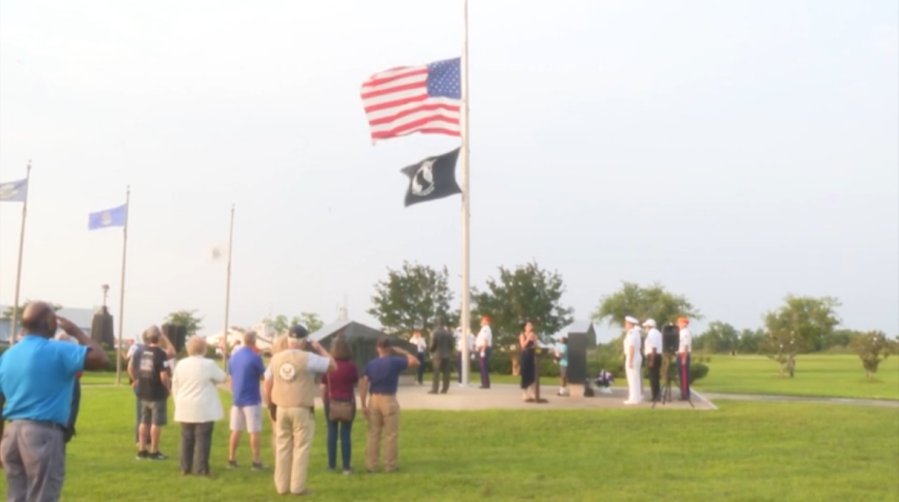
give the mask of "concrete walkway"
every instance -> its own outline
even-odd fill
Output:
[[[448,394],[431,395],[426,392],[431,389],[429,384],[418,386],[411,377],[402,377],[398,397],[402,408],[409,409],[455,411],[502,409],[625,409],[652,408],[647,389],[642,403],[638,405],[624,405],[627,390],[622,387],[613,387],[610,394],[603,394],[597,388],[595,397],[584,398],[582,385],[569,385],[571,396],[555,396],[556,385],[541,385],[541,396],[547,403],[523,403],[521,389],[515,384],[495,384],[488,390],[479,389],[476,384],[463,388],[453,381]],[[714,400],[728,400],[770,402],[806,402],[899,408],[899,401],[868,399],[719,393],[700,393],[693,390],[693,404],[696,410],[717,410]],[[689,402],[674,401],[665,404],[657,403],[656,409],[691,409]],[[84,384],[83,387],[108,388],[118,385],[105,384]],[[322,406],[321,399],[316,398],[317,406]],[[228,387],[223,385],[222,390],[229,391]]]
[[[814,397],[792,396],[766,395],[746,394],[705,393],[704,397],[711,400],[730,400],[753,401],[786,402],[809,402],[871,406],[875,406],[899,408],[899,401],[867,399],[843,398]]]
[[[454,411],[504,409],[508,410],[543,409],[627,409],[651,408],[653,404],[649,401],[648,390],[644,402],[637,405],[625,405],[626,389],[620,388],[611,388],[611,394],[600,393],[597,388],[595,397],[584,398],[582,385],[569,385],[570,396],[555,396],[558,387],[554,385],[541,385],[541,398],[545,399],[547,403],[527,403],[522,400],[522,392],[518,385],[508,384],[493,384],[490,389],[478,389],[477,384],[463,387],[453,382],[447,394],[428,394],[431,385],[418,385],[405,381],[399,388],[398,399],[403,409],[436,410]],[[659,403],[656,409],[691,409],[689,402],[674,401],[663,405]],[[707,410],[714,409],[713,405],[702,399],[694,398],[693,403],[696,410]]]

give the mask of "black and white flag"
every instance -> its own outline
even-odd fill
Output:
[[[427,158],[415,164],[403,168],[401,172],[409,177],[409,185],[405,198],[405,207],[418,203],[431,201],[457,194],[462,192],[455,179],[455,168],[460,150],[459,148],[444,154]]]

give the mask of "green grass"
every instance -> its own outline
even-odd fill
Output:
[[[875,379],[868,380],[857,356],[838,354],[824,354],[802,355],[797,358],[797,370],[794,378],[780,377],[778,364],[766,357],[751,355],[733,357],[721,354],[712,356],[711,362],[706,363],[710,368],[709,375],[694,386],[699,392],[710,392],[744,394],[760,394],[797,396],[859,398],[899,400],[899,357],[891,357],[882,363]],[[85,385],[114,383],[116,377],[111,373],[85,373],[82,381]],[[519,377],[507,375],[491,375],[491,382],[517,384]],[[543,392],[551,391],[558,383],[558,377],[542,377]],[[480,381],[474,368],[470,380],[474,385]],[[627,381],[623,378],[617,378],[614,386],[624,386]],[[432,375],[428,373],[424,377],[429,384]],[[127,384],[127,375],[122,378]]]
[[[779,367],[777,363],[763,356],[742,356],[714,355],[708,365],[710,369],[708,376],[697,383],[696,387],[698,391],[727,393],[862,398],[899,400],[899,357],[892,357],[881,363],[875,379],[868,380],[858,357],[853,355],[799,355],[796,360],[796,372],[793,378],[779,376]]]
[[[899,457],[899,413],[894,409],[809,403],[759,403],[724,401],[718,411],[632,410],[560,411],[556,410],[457,412],[403,411],[401,424],[399,473],[343,476],[326,472],[325,427],[319,412],[308,487],[316,491],[315,500],[501,500],[570,501],[675,499],[680,500],[857,500],[874,501],[899,499],[895,475]],[[133,429],[133,396],[127,388],[89,387],[85,389],[78,435],[69,446],[64,501],[130,500],[253,501],[282,500],[274,491],[270,470],[263,473],[223,468],[227,457],[227,422],[217,422],[212,453],[214,479],[180,476],[177,461],[179,432],[175,423],[163,432],[162,450],[173,458],[160,462],[134,460]],[[355,472],[364,471],[365,421],[357,421],[353,436]],[[270,434],[266,423],[263,443],[265,460],[271,462]],[[247,466],[250,453],[245,440],[239,453],[240,462]]]

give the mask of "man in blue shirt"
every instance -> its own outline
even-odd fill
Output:
[[[234,351],[228,363],[228,368],[232,393],[232,406],[230,414],[230,425],[231,431],[229,449],[229,467],[237,468],[236,452],[239,445],[241,433],[245,430],[249,433],[253,460],[251,469],[261,471],[264,467],[261,462],[260,451],[260,436],[262,425],[262,400],[260,390],[260,382],[264,377],[266,369],[262,359],[255,351],[257,335],[255,331],[250,331],[244,334],[242,347]]]
[[[409,367],[417,367],[419,362],[417,357],[400,348],[392,348],[389,338],[382,338],[377,341],[377,350],[379,357],[366,364],[359,386],[360,399],[364,415],[368,421],[368,434],[366,460],[368,472],[375,472],[380,455],[380,446],[382,431],[385,439],[385,458],[384,462],[385,472],[397,471],[399,414],[400,408],[396,398],[400,373]],[[371,398],[369,403],[368,394]]]
[[[95,370],[104,368],[108,363],[107,356],[95,341],[88,337],[69,320],[56,316],[52,306],[45,302],[31,302],[23,313],[22,324],[26,334],[21,341],[6,351],[0,362],[0,448],[0,464],[4,469],[8,484],[7,495],[8,500],[36,500],[53,502],[59,500],[65,475],[65,431],[69,421],[76,374],[84,369]],[[52,341],[58,327],[76,339],[79,345]],[[4,436],[3,419],[10,422]]]

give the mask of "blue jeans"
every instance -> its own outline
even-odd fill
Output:
[[[327,420],[327,442],[328,464],[328,469],[335,469],[336,465],[338,434],[341,448],[341,453],[343,469],[346,471],[351,469],[351,431],[353,422],[335,422]],[[329,408],[329,401],[325,401],[324,405],[326,418],[328,416]],[[354,421],[356,409],[355,399],[353,399],[353,419]]]
[[[419,366],[417,369],[417,379],[419,384],[423,384],[423,376],[425,369],[425,354],[422,352],[418,352],[417,357],[419,362]]]

